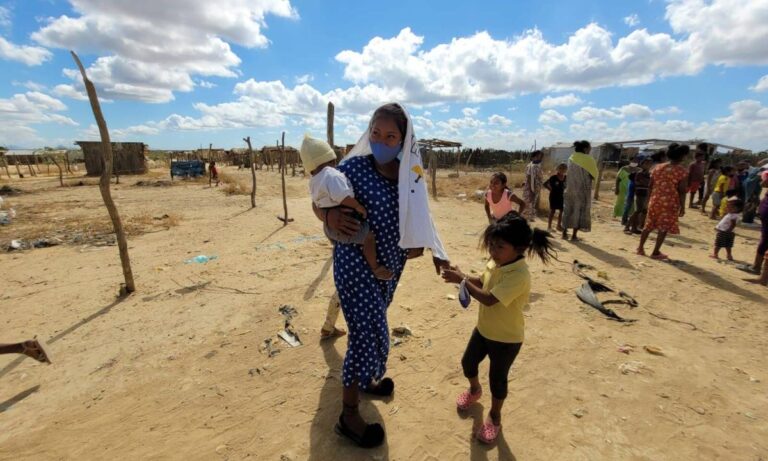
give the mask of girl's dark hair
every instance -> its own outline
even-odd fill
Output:
[[[502,172],[497,172],[492,175],[491,179],[499,179],[500,182],[504,185],[506,185],[508,180],[506,175]]]
[[[543,157],[543,152],[540,150],[536,150],[531,153],[530,158],[531,160],[539,156]]]
[[[712,160],[711,160],[709,164],[708,169],[720,168],[720,164],[722,163],[722,159],[721,158],[717,158]]]
[[[688,155],[690,151],[689,146],[685,145],[681,145],[677,143],[673,143],[668,146],[667,151],[667,156],[669,160],[676,163],[682,161],[684,157]]]
[[[407,128],[407,123],[408,123],[405,111],[398,103],[389,103],[377,108],[372,117],[370,124],[372,128],[374,123],[380,119],[388,119],[393,121],[396,125],[401,135],[401,139],[405,139]]]
[[[585,140],[581,140],[583,141],[578,141],[574,142],[573,146],[575,151],[578,152],[582,153],[586,153],[586,150],[590,148],[591,144],[587,141]]]
[[[658,151],[651,155],[651,159],[656,163],[658,163],[662,161],[667,155],[667,153],[666,149],[662,149]]]
[[[729,174],[734,170],[733,166],[725,166],[721,167],[721,172],[722,174],[727,176]]]
[[[733,204],[736,210],[736,212],[740,212],[742,211],[744,206],[744,202],[740,199],[736,199],[738,200],[729,201],[729,203]]]
[[[527,252],[528,256],[535,254],[540,258],[543,263],[549,263],[552,258],[556,259],[557,255],[552,243],[550,233],[536,228],[532,229],[524,217],[515,211],[512,211],[497,221],[489,225],[484,232],[481,238],[481,247],[487,251],[490,251],[490,246],[493,241],[501,240],[512,246],[521,253]]]
[[[561,163],[557,165],[556,170],[565,169],[567,169],[567,164],[565,163]]]

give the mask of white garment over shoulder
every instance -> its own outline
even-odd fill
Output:
[[[731,226],[731,222],[737,223],[739,219],[739,213],[727,213],[716,226],[716,230],[723,232],[727,232]]]
[[[331,167],[325,167],[319,172],[311,177],[309,184],[312,199],[314,204],[320,208],[329,208],[339,206],[346,197],[354,197],[354,190],[349,180],[342,172],[335,168]]]
[[[445,261],[450,260],[438,235],[429,208],[429,203],[420,150],[414,132],[411,117],[403,107],[407,120],[407,130],[403,142],[403,148],[401,155],[398,180],[400,247],[404,249],[417,248],[430,248],[434,256]],[[372,154],[370,143],[370,126],[342,162],[354,157]]]

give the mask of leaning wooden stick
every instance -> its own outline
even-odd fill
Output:
[[[88,78],[85,70],[76,53],[72,51],[70,52],[82,75],[93,113],[98,126],[101,139],[103,164],[99,186],[102,197],[112,222],[116,236],[125,282],[120,291],[121,296],[135,291],[135,286],[129,258],[126,235],[117,209],[111,195],[110,186],[110,179],[113,167],[113,156],[110,137],[106,122],[103,116],[97,94],[94,85]]]
[[[285,226],[294,219],[289,219],[288,216],[287,201],[286,194],[285,177],[287,168],[286,166],[285,147],[284,143],[285,135],[285,132],[282,133],[282,146],[278,145],[280,149],[280,169],[282,185],[282,191],[284,210],[284,216],[277,218],[284,222],[284,226]]]
[[[63,174],[62,169],[58,162],[55,159],[53,155],[49,155],[49,159],[53,162],[58,169],[59,173],[60,186],[62,187],[64,186],[63,179]]]
[[[251,200],[252,208],[256,208],[256,200],[255,202],[257,183],[256,179],[254,155],[252,149],[250,136],[242,139],[247,143],[248,149],[248,156],[252,178],[252,183]]]

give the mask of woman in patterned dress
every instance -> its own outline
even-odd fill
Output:
[[[433,262],[438,273],[449,265],[426,206],[426,188],[423,180],[420,156],[410,119],[404,109],[399,104],[387,104],[374,111],[368,130],[352,151],[338,167],[346,176],[355,192],[355,198],[365,207],[371,231],[375,235],[379,262],[395,274],[391,280],[378,280],[366,262],[360,245],[335,243],[334,252],[334,279],[348,329],[348,346],[342,369],[343,411],[335,427],[336,432],[364,448],[372,448],[381,444],[385,436],[383,428],[379,423],[367,424],[358,411],[359,392],[382,396],[391,396],[394,390],[394,383],[391,378],[384,378],[390,343],[387,312],[407,260],[423,255],[423,248],[413,248],[403,243],[415,241],[411,235],[401,239],[401,229],[408,233],[411,228],[401,225],[401,203],[423,197],[420,228],[428,227],[427,236],[420,241],[432,242]],[[340,208],[320,209],[313,207],[315,214],[331,228],[343,233],[354,234],[359,228],[359,222]],[[418,174],[410,176],[401,167],[401,163]]]
[[[543,155],[542,151],[536,150],[531,155],[530,163],[526,166],[525,175],[525,183],[523,187],[523,200],[525,204],[522,214],[529,222],[535,221],[536,211],[543,182],[543,172],[541,166]]]
[[[573,229],[571,241],[579,241],[577,234],[580,230],[586,232],[591,231],[591,204],[592,198],[591,191],[593,181],[597,178],[598,174],[597,164],[591,154],[591,144],[585,140],[574,142],[574,152],[569,159],[568,163],[566,188],[564,194],[564,205],[562,223],[562,239],[568,240],[568,229]]]
[[[649,235],[654,230],[658,231],[657,241],[650,258],[662,260],[669,257],[660,251],[668,233],[674,235],[679,234],[678,219],[685,215],[685,197],[687,190],[688,170],[680,164],[689,153],[689,146],[674,143],[669,146],[667,150],[668,163],[660,164],[653,170],[649,189],[650,197],[645,225],[636,254],[646,256],[644,247]]]

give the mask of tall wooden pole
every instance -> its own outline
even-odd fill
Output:
[[[603,175],[604,166],[604,162],[602,160],[602,149],[598,156],[597,162],[598,164],[598,176],[596,180],[594,195],[594,200],[599,200],[600,187]]]
[[[55,165],[58,169],[59,173],[60,186],[62,187],[64,186],[63,179],[63,172],[61,167],[57,161],[55,159],[53,155],[50,155],[49,158]]]
[[[429,150],[429,165],[431,180],[431,186],[433,199],[437,201],[437,188],[436,184],[437,176],[437,165],[436,152],[433,150]]]
[[[285,227],[286,225],[293,220],[288,218],[287,200],[286,193],[285,177],[286,173],[286,167],[285,148],[284,144],[285,132],[282,132],[282,145],[278,144],[278,148],[280,151],[280,168],[282,189],[282,193],[284,209],[284,216],[279,218],[279,219],[283,221]]]
[[[101,174],[99,186],[102,197],[114,227],[118,246],[125,283],[121,288],[120,294],[125,295],[135,291],[135,285],[131,268],[126,235],[117,209],[111,195],[110,186],[110,181],[113,165],[113,155],[110,137],[106,122],[103,116],[97,94],[94,85],[88,78],[84,67],[75,52],[71,51],[72,56],[80,71],[99,130],[101,139],[103,164],[104,167]]]
[[[459,148],[457,148],[457,159],[456,163],[457,173],[457,179],[460,175],[461,155],[461,149]]]
[[[8,179],[11,179],[11,175],[9,171],[7,159],[3,156],[4,157],[1,157],[3,162],[3,166],[6,172],[6,174],[8,177]]]
[[[252,183],[251,200],[252,208],[256,208],[256,203],[255,201],[257,184],[256,177],[254,157],[253,151],[252,149],[250,136],[243,139],[247,143],[248,149],[249,155],[248,155],[250,167],[252,178]]]

